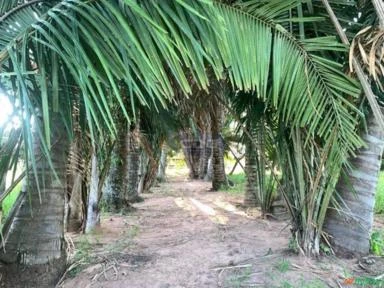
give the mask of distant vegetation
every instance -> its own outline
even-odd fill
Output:
[[[17,198],[21,190],[22,185],[21,181],[13,190],[4,200],[1,204],[2,212],[2,221],[4,221],[7,217]]]

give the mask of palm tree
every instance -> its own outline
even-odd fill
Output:
[[[276,178],[278,178],[274,171],[276,160],[275,152],[276,148],[275,142],[277,141],[278,135],[276,128],[276,116],[273,110],[253,93],[246,93],[242,91],[238,91],[235,93],[230,94],[228,108],[234,116],[237,123],[237,129],[240,140],[245,146],[245,160],[246,188],[244,200],[244,205],[255,206],[260,206],[263,214],[266,215],[270,213],[272,203],[275,196]]]
[[[209,107],[208,103],[211,95],[207,95],[206,91],[202,91],[194,84],[192,95],[186,97],[180,90],[176,97],[177,106],[175,108],[178,115],[178,120],[180,123],[180,129],[179,136],[186,164],[189,170],[189,177],[192,179],[205,179],[206,173],[207,175],[208,162],[211,156],[211,140]]]
[[[277,188],[283,195],[291,215],[293,235],[305,254],[318,254],[325,215],[334,191],[334,187],[337,181],[342,165],[346,160],[346,155],[339,154],[338,145],[345,145],[334,141],[319,141],[315,135],[327,131],[327,135],[331,138],[333,133],[338,134],[341,130],[345,130],[346,126],[342,125],[338,128],[328,129],[330,122],[316,131],[307,126],[295,125],[286,121],[287,116],[299,111],[295,105],[291,106],[282,104],[277,106],[267,97],[260,97],[265,100],[268,109],[276,110],[276,120],[278,124],[278,132],[276,140],[277,158],[277,165],[283,172]],[[304,4],[284,1],[281,6],[275,10],[271,7],[274,3],[265,4],[260,2],[250,1],[244,1],[240,6],[252,15],[259,15],[267,13],[284,27],[299,38],[301,42],[312,41],[305,38],[304,22],[294,23],[286,20],[292,17],[302,18]],[[342,65],[336,63],[333,67],[316,63],[318,71],[327,71],[335,75],[339,74]],[[323,51],[324,55],[331,53],[334,59],[343,59],[334,51],[339,51],[345,54],[345,50],[337,48],[337,44],[332,52]],[[266,85],[264,94],[271,95],[275,93],[267,88],[274,86],[276,79],[270,79],[271,86]],[[355,124],[348,129],[354,130],[359,116],[354,112],[349,114]],[[321,104],[319,110],[314,114],[327,115]],[[313,32],[309,35],[324,35],[316,32],[322,28],[316,30],[310,23]],[[309,116],[308,110],[300,110],[303,115]],[[348,84],[339,82],[338,87],[344,87]],[[350,91],[346,92],[353,94],[357,98],[358,93]],[[308,10],[314,7],[308,3]],[[322,90],[331,92],[333,88]],[[328,41],[326,36],[320,39]]]
[[[139,172],[141,148],[140,149],[139,123],[135,124],[136,125],[131,125],[129,133],[128,145],[128,166],[127,189],[127,198],[130,203],[140,202],[142,199],[138,194]]]
[[[364,255],[369,253],[370,247],[370,237],[373,225],[374,207],[376,190],[381,163],[381,159],[384,148],[384,135],[381,121],[370,108],[366,118],[367,129],[362,131],[362,137],[366,144],[365,147],[357,151],[355,156],[350,161],[350,166],[345,168],[345,172],[338,182],[336,188],[338,195],[334,204],[328,211],[325,228],[330,237],[330,242],[333,244],[334,250],[343,254],[353,254]],[[382,76],[377,75],[381,68],[380,62],[375,59],[375,55],[378,55],[375,45],[367,44],[371,39],[375,39],[382,32],[371,29],[363,33],[358,33],[359,36],[353,40],[350,55],[364,53],[356,59],[350,59],[351,65],[361,65],[355,63],[364,63],[365,74],[372,76],[372,87],[381,100],[380,83],[375,84],[374,80],[379,81]],[[382,12],[384,8],[383,3],[377,1],[373,1],[357,7],[363,12],[358,22],[368,25],[373,25],[377,16],[382,16]],[[324,2],[336,27],[341,27],[330,5],[326,2]],[[364,88],[370,90],[371,84],[367,83],[365,77],[358,73]],[[338,28],[338,32],[346,44],[349,44],[347,37],[343,31]],[[370,52],[373,57],[374,62],[368,62],[365,58]],[[379,29],[383,29],[384,17],[379,20]],[[372,4],[374,4],[377,15],[372,15],[370,11],[374,11]],[[357,42],[359,47],[354,51]],[[380,114],[384,115],[381,108]],[[367,95],[373,92],[367,91]],[[377,108],[371,106],[373,110]],[[376,60],[378,64],[374,64]]]
[[[115,129],[106,95],[106,90],[113,91],[115,86],[114,78],[120,78],[136,67],[137,63],[125,62],[129,59],[140,59],[147,64],[139,63],[144,75],[148,75],[148,58],[144,54],[142,49],[126,50],[114,60],[119,61],[120,69],[113,60],[108,67],[103,60],[111,53],[117,53],[115,41],[108,41],[106,35],[110,36],[120,29],[125,29],[126,33],[130,32],[116,5],[108,3],[103,8],[93,5],[86,6],[81,2],[51,1],[41,4],[36,1],[21,3],[17,1],[2,1],[1,23],[2,27],[12,27],[3,35],[0,61],[3,71],[10,74],[1,79],[6,91],[19,100],[23,114],[24,139],[26,146],[25,155],[32,158],[32,164],[36,180],[39,166],[35,164],[37,155],[26,152],[32,149],[32,138],[28,136],[29,122],[37,105],[41,107],[44,125],[34,136],[34,142],[41,146],[34,149],[47,153],[51,142],[58,139],[50,137],[51,129],[62,132],[66,129],[59,128],[49,121],[50,115],[59,110],[59,97],[61,93],[68,97],[73,92],[82,94],[82,111],[87,118],[91,135],[95,139],[95,130],[101,130],[101,118],[113,135]],[[45,272],[45,266],[56,268],[47,279],[47,283],[38,283],[44,286],[51,285],[60,273],[64,266],[57,264],[65,258],[65,244],[63,240],[63,229],[64,193],[61,199],[56,198],[56,205],[38,205],[40,193],[44,196],[53,189],[46,182],[41,191],[34,186],[31,177],[28,191],[33,199],[31,208],[24,200],[14,219],[31,214],[32,208],[38,207],[36,216],[40,225],[34,227],[33,233],[39,234],[38,238],[29,237],[28,242],[21,242],[20,233],[28,229],[28,220],[11,226],[5,240],[5,249],[8,253],[2,255],[3,261],[28,265],[36,268],[40,265]],[[102,26],[94,27],[95,21],[86,16],[90,9],[94,11],[89,14],[105,23],[111,20],[100,14],[101,10],[120,23],[119,27],[109,22],[109,28],[105,30],[98,40],[96,36],[89,40],[89,33],[99,31]],[[155,91],[158,96],[170,94],[165,80],[163,85],[150,85],[147,76],[142,77],[136,72],[136,81],[143,81],[150,95]],[[44,217],[50,218],[52,214],[55,224],[55,245],[52,251],[42,244],[50,242],[53,235],[45,228],[50,227]],[[56,176],[61,180],[66,178],[61,172],[63,161],[55,168],[56,158],[52,157],[44,167],[44,174],[49,167],[51,173],[57,169]],[[89,29],[85,30],[80,22],[73,26],[71,13],[67,14],[68,9],[89,21]],[[61,141],[60,151],[54,151],[59,159],[65,159],[65,141]],[[41,93],[30,94],[27,81],[33,81],[34,88],[39,87]],[[169,54],[173,59],[167,60],[169,67],[178,69],[179,61]],[[49,204],[54,194],[50,193],[44,200],[44,204]],[[110,86],[102,87],[97,83],[109,81]],[[128,44],[135,36],[130,34],[130,39],[124,47],[132,47],[132,43]],[[91,60],[88,56],[98,55],[99,62]],[[109,45],[108,49],[104,46],[104,54],[99,50],[103,45]],[[139,51],[143,54],[141,58],[133,55]],[[61,109],[64,116],[70,115],[65,109]],[[163,40],[155,43],[166,44],[161,31]],[[116,99],[120,101],[120,95],[115,92]],[[126,78],[127,82],[132,85],[132,79]],[[136,87],[138,97],[143,96]],[[124,46],[120,41],[118,49]],[[46,207],[53,207],[46,213]],[[155,66],[149,68],[154,73]],[[14,248],[22,246],[22,251]],[[155,27],[152,32],[159,33]],[[23,279],[14,280],[23,283]],[[25,37],[21,35],[29,35],[34,37]],[[149,99],[141,99],[144,103]],[[157,47],[165,52],[163,47]],[[67,79],[73,79],[74,84]],[[75,57],[73,51],[78,53]],[[69,107],[65,104],[62,108]],[[93,93],[96,89],[99,93]]]
[[[174,114],[171,110],[166,110],[163,108],[159,108],[158,111],[154,111],[149,107],[143,107],[140,112],[140,133],[137,133],[136,137],[140,139],[140,144],[146,159],[144,169],[144,173],[141,175],[142,179],[142,184],[138,192],[148,193],[151,187],[155,184],[160,160],[162,152],[162,148],[171,131],[177,131],[178,124]]]
[[[222,127],[224,123],[224,110],[218,98],[224,98],[226,91],[230,90],[227,83],[215,80],[211,71],[211,83],[209,91],[201,91],[194,84],[193,95],[187,98],[183,95],[177,100],[179,108],[180,118],[184,119],[183,124],[183,129],[180,133],[180,136],[186,163],[190,171],[190,179],[203,179],[208,178],[208,163],[211,159],[212,173],[211,177],[212,183],[212,190],[217,190],[222,186],[228,185],[225,172],[224,157],[224,142],[221,133]]]
[[[250,124],[251,121],[248,120],[246,130],[250,131],[250,135],[253,136],[252,139],[246,139],[245,150],[245,165],[246,183],[244,200],[244,204],[248,206],[257,206],[260,202],[259,196],[260,194],[258,182],[257,163],[257,149],[254,143],[255,139],[254,135],[255,133]]]
[[[200,141],[200,136],[198,132],[194,129],[188,127],[184,127],[182,131],[180,131],[180,140],[186,164],[189,170],[189,179],[198,179],[200,175],[201,155],[202,144]]]
[[[62,181],[65,177],[67,160],[66,153],[69,146],[68,136],[60,115],[53,115],[51,123],[52,127],[51,139],[52,143],[50,161],[45,160],[40,137],[34,137],[33,156],[37,160],[33,169],[28,178],[27,191],[21,194],[18,201],[20,204],[7,231],[3,231],[3,235],[7,235],[4,240],[5,245],[1,252],[0,256],[2,263],[18,263],[26,265],[34,265],[39,280],[32,279],[27,275],[20,274],[18,279],[14,279],[12,269],[7,271],[5,282],[14,287],[18,287],[18,283],[26,283],[31,280],[30,285],[40,285],[44,287],[50,286],[53,281],[57,280],[65,268],[62,264],[66,261],[64,233],[64,202],[66,191],[66,183]],[[49,266],[51,277],[42,277]],[[35,119],[36,125],[40,125],[40,120]],[[52,265],[46,265],[48,259]],[[56,174],[51,174],[53,168]],[[36,128],[35,133],[38,133]]]
[[[320,190],[315,186],[312,194],[324,193],[319,218],[308,217],[308,222],[320,225],[316,229],[309,224],[300,231],[312,236],[304,241],[306,251],[312,251],[308,243],[320,237],[322,221],[342,164],[347,156],[362,143],[355,130],[356,120],[353,113],[357,110],[343,93],[355,96],[360,92],[351,80],[338,70],[339,66],[331,60],[317,55],[318,51],[343,49],[334,39],[322,38],[299,40],[271,20],[280,10],[267,4],[254,10],[252,14],[219,3],[206,1],[155,1],[141,2],[140,6],[134,1],[42,1],[20,2],[0,0],[2,33],[0,44],[1,84],[7,87],[9,94],[18,99],[24,116],[22,124],[27,148],[32,146],[28,136],[30,115],[34,113],[34,107],[39,106],[43,116],[42,143],[48,152],[51,142],[50,134],[53,122],[48,121],[52,111],[60,111],[68,120],[71,105],[68,100],[72,93],[81,96],[83,114],[86,118],[92,140],[96,142],[96,131],[102,132],[104,125],[111,134],[115,135],[116,127],[111,110],[111,99],[117,100],[125,116],[129,118],[118,88],[119,81],[124,81],[129,89],[132,110],[139,104],[146,105],[156,99],[164,106],[172,97],[174,89],[171,84],[172,77],[184,94],[192,91],[185,72],[203,89],[207,89],[209,80],[206,70],[206,63],[210,64],[216,77],[222,78],[224,68],[228,70],[228,78],[233,87],[242,90],[254,90],[259,97],[274,107],[284,123],[289,124],[297,130],[301,127],[312,138],[321,139],[313,148],[320,152],[314,155],[317,160],[327,158],[330,164],[317,166],[317,171],[326,171],[321,179],[325,186]],[[32,266],[42,264],[54,267],[53,260],[58,259],[65,253],[63,244],[58,254],[42,263],[37,261],[21,262]],[[35,247],[35,254],[44,253],[33,239],[29,239],[27,247]],[[31,94],[29,90],[32,78],[40,93]],[[40,226],[39,231],[42,239],[49,239],[49,234]],[[74,88],[70,91],[68,84],[68,79],[73,80]],[[15,262],[22,261],[22,257],[11,257]],[[296,142],[302,148],[309,142]],[[13,233],[21,233],[17,228]],[[59,107],[60,99],[64,105]],[[11,232],[8,239],[13,237]]]
[[[104,142],[100,141],[97,143],[93,143],[91,149],[90,153],[89,167],[87,189],[88,190],[87,201],[87,209],[85,227],[85,232],[87,233],[91,232],[95,228],[100,225],[100,202],[102,198],[102,190],[105,185],[106,178],[110,169],[111,160],[111,156],[113,149],[113,143],[110,139],[106,139]]]
[[[84,224],[85,208],[83,201],[83,197],[85,177],[85,162],[84,160],[85,154],[83,150],[84,146],[84,137],[80,126],[79,103],[77,100],[74,104],[72,119],[73,119],[73,139],[70,145],[67,175],[68,198],[67,229],[69,232],[80,231]]]
[[[335,251],[345,254],[367,255],[370,250],[370,236],[372,231],[375,201],[375,195],[381,164],[381,159],[384,149],[384,132],[374,117],[369,117],[367,124],[369,130],[362,136],[367,146],[357,151],[356,156],[350,160],[351,167],[346,172],[339,180],[336,188],[340,202],[338,206],[334,207],[328,211],[325,227],[325,231],[331,236],[330,240],[333,245]],[[336,208],[341,206],[341,210]]]
[[[128,121],[122,113],[120,113],[116,120],[118,133],[116,139],[113,151],[112,159],[113,163],[111,166],[109,173],[109,178],[110,192],[106,200],[106,204],[110,210],[115,211],[119,211],[122,209],[129,208],[129,204],[126,193],[127,189],[126,184],[127,186],[128,163],[129,147],[129,137]]]
[[[223,97],[225,92],[225,83],[220,81],[219,82],[215,82],[211,85],[210,92],[209,110],[210,122],[211,133],[212,149],[212,189],[215,191],[219,190],[222,187],[228,186],[228,182],[225,171],[224,156],[224,141],[221,135],[221,130],[223,125],[224,109],[223,105],[219,102],[218,98]]]

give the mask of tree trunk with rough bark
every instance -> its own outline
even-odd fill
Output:
[[[258,188],[259,190],[258,180],[257,157],[257,149],[253,143],[250,139],[246,138],[245,153],[245,163],[246,185],[246,189],[244,199],[244,205],[255,207],[261,202],[258,198],[259,193]],[[250,123],[248,120],[247,125],[247,130],[252,138],[253,135]]]
[[[190,172],[188,176],[192,179],[198,179],[199,177],[199,171],[200,153],[201,149],[200,145],[200,141],[193,134],[193,132],[188,130],[189,131],[186,131],[180,132],[180,136],[184,155],[187,166]]]
[[[224,141],[220,135],[221,127],[221,120],[223,115],[222,107],[218,101],[217,102],[216,96],[212,96],[211,111],[210,110],[211,126],[212,148],[212,167],[213,171],[212,176],[212,189],[215,191],[219,190],[223,186],[227,186],[228,183],[225,171],[224,158]]]
[[[147,172],[148,163],[149,163],[148,157],[145,152],[142,152],[140,156],[139,173],[139,179],[138,192],[140,196],[144,191],[144,188],[145,176]]]
[[[139,196],[138,191],[139,180],[140,158],[141,152],[139,138],[139,130],[137,125],[132,125],[132,126],[129,132],[128,139],[128,149],[127,162],[128,166],[127,173],[127,181],[125,194],[124,198],[130,203],[134,203],[143,201],[143,199]]]
[[[128,157],[129,149],[129,141],[128,124],[123,115],[118,120],[117,125],[118,133],[114,148],[113,155],[113,161],[109,173],[108,180],[109,178],[110,191],[109,196],[106,202],[107,209],[113,211],[120,211],[120,210],[128,207],[129,205],[125,198],[124,198],[127,187]]]
[[[362,137],[367,144],[368,147],[359,150],[352,162],[352,171],[343,178],[343,175],[339,180],[336,189],[347,207],[345,213],[338,213],[332,206],[328,210],[327,217],[325,221],[324,230],[330,234],[332,243],[335,251],[344,254],[351,254],[364,255],[369,253],[370,245],[370,236],[373,224],[375,196],[384,145],[383,116],[383,108],[379,108],[376,98],[372,91],[372,87],[363,71],[361,66],[357,59],[353,59],[353,64],[365,94],[372,110],[367,119],[368,132]],[[347,37],[327,0],[322,1],[344,44],[349,44]],[[379,25],[381,29],[384,27],[384,3],[380,0],[372,0],[377,15],[379,19]]]
[[[69,198],[68,207],[68,211],[67,230],[71,232],[75,232],[80,230],[83,225],[84,217],[83,192],[83,176],[84,172],[82,167],[83,163],[82,155],[80,145],[81,138],[81,134],[76,134],[74,141],[71,145],[70,150],[68,178]]]
[[[142,200],[138,193],[139,173],[140,154],[139,133],[138,124],[133,124],[128,129],[128,124],[125,118],[119,119],[118,136],[115,142],[113,161],[108,177],[108,186],[103,186],[108,190],[105,196],[106,204],[108,210],[117,211],[124,209],[131,209],[130,204],[143,201]]]
[[[212,181],[213,170],[212,163],[212,155],[208,160],[207,169],[207,173],[204,179],[204,180],[208,181]]]
[[[93,145],[92,152],[90,163],[90,171],[89,182],[86,188],[83,189],[88,190],[88,198],[83,202],[87,202],[87,210],[85,228],[85,232],[88,233],[92,231],[95,228],[100,225],[100,204],[102,197],[103,189],[105,186],[108,173],[110,171],[111,159],[112,152],[114,147],[114,143],[108,142],[103,144],[101,148],[97,148]]]
[[[98,190],[100,182],[99,175],[100,175],[99,171],[97,155],[94,149],[92,153],[91,164],[90,183],[89,190],[87,210],[87,216],[85,232],[88,233],[90,232],[100,224],[99,201],[99,190]]]
[[[51,150],[51,158],[53,167],[57,176],[55,176],[48,162],[43,155],[42,147],[37,132],[34,133],[34,156],[37,161],[36,165],[37,181],[33,172],[28,175],[27,191],[21,193],[14,211],[14,216],[7,232],[3,231],[5,246],[0,249],[0,261],[7,264],[1,268],[2,280],[6,287],[53,287],[65,269],[66,259],[66,244],[64,238],[64,224],[66,185],[66,168],[69,145],[65,127],[59,115],[52,115]],[[41,125],[40,121],[36,121],[37,125]]]
[[[166,176],[167,160],[168,148],[167,144],[164,144],[162,147],[160,159],[158,168],[157,177],[157,181],[161,183],[166,181]]]
[[[205,131],[203,130],[201,131],[200,140],[201,149],[200,152],[199,173],[199,178],[201,179],[205,179],[207,178],[208,168],[208,163],[211,156],[212,151],[211,146],[211,137],[209,131]]]
[[[324,228],[325,231],[330,234],[332,243],[335,251],[344,254],[355,254],[360,255],[369,253],[370,245],[369,241],[373,223],[375,196],[378,179],[378,174],[380,170],[381,162],[384,146],[384,133],[378,124],[373,114],[370,114],[368,120],[368,133],[362,136],[364,140],[367,144],[367,148],[360,149],[357,153],[355,158],[351,160],[352,170],[350,173],[346,173],[346,177],[341,177],[337,185],[336,189],[347,208],[346,213],[339,213],[332,207],[329,208]]]
[[[145,176],[144,180],[143,193],[148,193],[150,192],[150,188],[155,184],[157,171],[158,165],[158,159],[150,159],[149,162]]]
[[[164,139],[157,139],[156,142],[158,143],[150,143],[148,139],[144,136],[142,136],[140,141],[143,149],[146,155],[148,160],[145,169],[145,173],[142,177],[142,193],[149,193],[151,188],[154,184],[156,180],[157,171],[161,154],[161,149],[163,142],[164,144]]]
[[[83,193],[83,178],[82,174],[78,172],[74,177],[73,185],[71,191],[68,207],[67,231],[72,232],[76,232],[80,230],[83,224],[84,218],[84,213],[83,209],[84,209],[82,193]]]

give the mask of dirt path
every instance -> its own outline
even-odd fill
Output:
[[[209,192],[210,183],[199,181],[187,182],[179,180],[164,184],[154,189],[154,193],[145,195],[145,202],[135,205],[138,210],[129,215],[111,215],[103,217],[101,228],[90,236],[79,236],[74,238],[82,266],[74,266],[68,274],[76,277],[64,281],[63,287],[129,287],[133,288],[226,287],[337,287],[333,279],[337,279],[345,268],[339,263],[331,263],[328,258],[326,263],[316,262],[316,267],[311,261],[287,254],[289,231],[286,222],[262,220],[257,209],[241,210],[241,197],[222,192]]]

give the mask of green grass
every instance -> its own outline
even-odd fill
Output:
[[[12,191],[4,200],[1,204],[2,212],[2,220],[4,221],[7,217],[17,198],[21,190],[22,185],[21,181]]]
[[[226,283],[225,283],[224,287],[229,288],[237,288],[246,287],[250,286],[246,284],[250,279],[252,271],[250,267],[246,267],[245,269],[242,269],[238,271],[235,271],[230,277],[226,279]]]
[[[291,264],[290,263],[287,259],[283,259],[281,260],[275,264],[275,268],[280,272],[283,273],[287,272],[290,268]]]
[[[380,214],[384,214],[384,171],[382,171],[381,173],[380,171],[378,182],[376,194],[375,213]]]
[[[228,179],[233,182],[233,186],[228,187],[223,189],[223,191],[224,191],[235,194],[241,194],[245,192],[245,186],[246,180],[244,172],[243,172],[235,174],[229,175],[228,174]]]
[[[384,231],[375,231],[371,234],[370,243],[370,249],[373,254],[379,256],[384,256]]]

